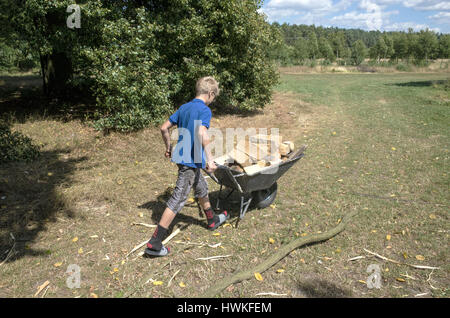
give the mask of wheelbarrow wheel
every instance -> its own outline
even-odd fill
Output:
[[[269,207],[274,201],[276,197],[277,193],[277,183],[275,182],[270,188],[253,192],[253,200],[256,208],[261,209],[263,209]]]

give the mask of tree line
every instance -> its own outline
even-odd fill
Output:
[[[321,59],[323,64],[328,64],[336,61],[342,65],[360,65],[367,57],[376,62],[388,60],[392,62],[404,61],[417,64],[425,64],[434,59],[448,59],[450,55],[450,34],[437,33],[429,30],[421,30],[415,33],[411,28],[406,32],[399,31],[393,32],[369,31],[354,29],[327,28],[319,26],[280,24],[276,22],[271,24],[272,30],[281,40],[277,42],[270,53],[272,59],[283,65],[300,65]]]

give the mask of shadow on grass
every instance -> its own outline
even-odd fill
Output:
[[[345,290],[330,282],[322,279],[318,277],[307,279],[298,283],[298,289],[300,294],[308,298],[347,298],[352,297],[351,291]]]
[[[402,83],[386,84],[391,86],[393,85],[395,86],[406,87],[429,87],[435,85],[441,85],[445,83],[445,80],[434,80],[432,81],[422,81],[406,82]]]
[[[197,202],[192,203],[186,203],[182,210],[176,216],[169,229],[169,234],[176,225],[181,224],[181,229],[184,229],[191,225],[207,228],[206,218],[203,212],[198,207]],[[165,209],[167,200],[170,198],[172,189],[168,187],[163,194],[159,195],[155,201],[150,201],[138,207],[140,208],[150,210],[152,213],[151,217],[154,224],[158,224]],[[234,193],[226,200],[220,199],[220,210],[227,210],[230,214],[230,219],[239,216],[240,202],[239,196]],[[208,192],[211,205],[214,209],[216,207],[216,203],[219,195],[219,191]],[[198,218],[182,213],[187,207],[198,209]],[[250,213],[257,208],[252,205],[250,205],[246,213]],[[222,197],[226,196],[226,192],[222,192]]]
[[[12,75],[10,76],[0,76],[0,118],[2,116],[17,122],[22,123],[33,117],[43,117],[58,120],[65,122],[76,119],[83,121],[90,121],[98,117],[98,113],[99,109],[96,105],[96,100],[89,92],[88,83],[83,86],[71,87],[57,97],[48,98],[43,93],[41,76],[37,75]],[[231,115],[242,118],[250,118],[262,113],[263,109],[248,110],[244,110],[226,105],[213,104],[209,107],[211,107],[215,118],[221,118],[228,115]],[[176,109],[189,100],[179,102],[175,106]]]
[[[7,262],[12,262],[26,256],[47,255],[51,252],[44,250],[37,250],[28,247],[27,243],[34,241],[40,232],[45,231],[49,222],[56,222],[58,212],[70,218],[75,217],[74,213],[67,207],[63,197],[58,193],[57,188],[71,182],[71,177],[75,169],[76,164],[87,158],[60,160],[60,155],[69,152],[66,150],[42,152],[41,157],[31,163],[21,162],[2,163],[0,167],[0,262],[8,258]]]
[[[25,76],[0,76],[0,116],[5,116],[9,119],[22,123],[26,121],[31,117],[46,117],[59,120],[68,121],[75,119],[85,120],[95,112],[95,99],[80,88],[73,87],[66,92],[56,97],[48,98],[43,94],[42,85],[42,78],[38,75],[29,75]]]

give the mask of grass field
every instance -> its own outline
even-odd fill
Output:
[[[8,261],[0,266],[0,297],[33,297],[38,287],[48,280],[50,285],[36,297],[194,297],[213,284],[215,280],[258,264],[284,244],[296,238],[333,228],[346,213],[359,211],[345,231],[329,241],[298,249],[262,274],[263,280],[251,279],[227,288],[220,297],[256,297],[257,293],[271,292],[293,297],[450,297],[449,236],[449,185],[450,97],[447,73],[362,74],[282,74],[271,105],[251,116],[221,115],[213,117],[212,127],[224,128],[231,127],[278,127],[285,139],[293,140],[296,145],[307,144],[306,156],[278,181],[278,195],[274,205],[266,209],[249,211],[238,227],[224,226],[214,233],[205,229],[205,222],[195,206],[185,207],[175,220],[173,229],[181,228],[181,233],[170,242],[172,254],[164,259],[149,259],[134,253],[126,257],[133,247],[149,238],[154,230],[131,224],[137,222],[154,224],[159,220],[169,193],[176,180],[176,167],[163,158],[163,146],[158,128],[150,128],[137,133],[102,135],[79,120],[63,121],[51,116],[35,115],[15,120],[14,129],[24,133],[43,146],[43,158],[31,164],[13,163],[0,166],[0,263],[14,247]],[[68,289],[66,269],[71,264],[77,264],[81,270],[81,288]],[[368,289],[366,283],[370,274],[366,271],[370,264],[378,264],[381,270],[381,288]],[[440,267],[436,270],[420,269],[379,259],[367,253],[365,249],[402,263]],[[11,103],[22,95],[3,89],[2,103]],[[204,261],[195,259],[217,255],[231,255],[218,261]],[[209,180],[212,202],[219,187]],[[230,203],[224,207],[231,209],[235,221],[237,206]],[[215,248],[191,243],[222,244]],[[358,256],[365,257],[352,261],[347,260]]]

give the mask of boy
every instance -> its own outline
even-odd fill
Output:
[[[178,177],[175,189],[171,197],[167,202],[167,206],[153,235],[147,244],[146,253],[153,256],[166,256],[171,250],[162,245],[162,241],[165,237],[168,229],[174,218],[184,205],[192,187],[193,187],[208,221],[208,229],[213,230],[222,224],[230,217],[226,210],[217,215],[212,210],[208,195],[208,186],[200,170],[205,168],[211,174],[217,169],[208,146],[210,140],[206,130],[209,129],[212,113],[209,106],[219,94],[218,82],[212,77],[203,77],[198,80],[196,86],[196,96],[194,100],[181,106],[161,127],[161,134],[166,147],[165,155],[178,165]],[[176,125],[179,130],[179,138],[173,154],[171,149],[169,129]]]

